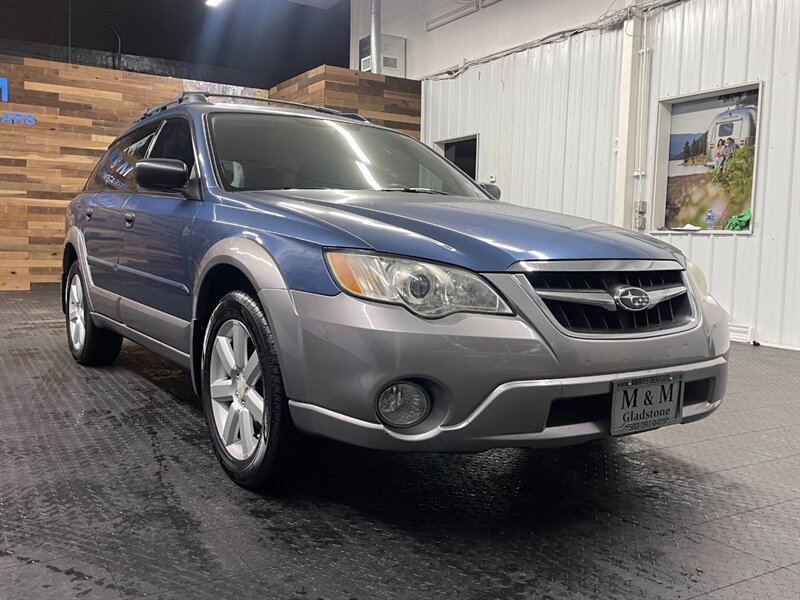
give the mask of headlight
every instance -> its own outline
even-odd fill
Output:
[[[710,295],[706,278],[702,270],[695,264],[688,260],[686,261],[686,270],[695,288],[702,299]]]
[[[335,280],[344,291],[361,298],[401,305],[420,316],[430,318],[436,318],[459,312],[471,312],[501,314],[513,314],[505,302],[485,281],[475,274],[465,270],[416,261],[365,253],[331,251],[326,253],[327,264]]]

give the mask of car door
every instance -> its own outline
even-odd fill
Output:
[[[167,193],[150,190],[140,190],[130,195],[123,209],[125,222],[119,268],[124,297],[120,308],[124,324],[182,352],[187,352],[189,347],[189,328],[192,310],[189,275],[189,256],[192,225],[201,203],[197,200],[190,200],[177,193]],[[195,155],[191,124],[187,118],[177,117],[164,120],[147,157],[179,159],[186,163],[190,173],[195,173]]]
[[[117,297],[122,291],[117,269],[118,258],[123,237],[124,222],[122,210],[132,191],[137,190],[133,174],[134,165],[145,156],[159,124],[150,124],[134,131],[113,143],[98,164],[87,183],[87,192],[94,192],[84,207],[82,228],[92,283],[100,290],[93,290],[93,299],[96,310],[118,320],[117,307]]]

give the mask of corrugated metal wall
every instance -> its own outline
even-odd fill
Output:
[[[690,0],[648,13],[647,33],[651,59],[647,168],[641,197],[652,203],[657,104],[659,99],[762,79],[759,151],[752,235],[658,234],[684,251],[707,272],[713,294],[732,314],[734,323],[754,327],[757,341],[800,348],[800,65],[800,0]],[[607,221],[612,219],[615,156],[622,28],[578,34],[563,42],[543,46],[478,65],[452,80],[423,82],[423,140],[428,144],[479,133],[478,180],[495,175],[507,201]]]
[[[690,0],[649,14],[647,27],[648,45],[652,50],[651,93],[647,173],[653,174],[657,103],[659,99],[758,80],[764,81],[760,103],[760,127],[752,235],[701,235],[673,234],[660,237],[679,247],[707,273],[713,295],[731,312],[734,323],[753,326],[757,341],[800,348],[800,88],[800,2],[793,0]],[[645,198],[652,199],[653,180],[646,179]]]
[[[478,179],[484,181],[495,175],[503,193],[503,199],[518,204],[604,220],[611,217],[610,200],[614,168],[614,150],[620,66],[621,28],[605,31],[594,31],[574,36],[563,42],[538,47],[477,66],[452,80],[427,81],[423,82],[423,141],[429,144],[478,133]]]

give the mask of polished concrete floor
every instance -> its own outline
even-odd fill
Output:
[[[732,347],[729,394],[722,408],[708,420],[633,437],[556,450],[504,450],[475,455],[436,455],[380,453],[332,444],[299,471],[292,491],[281,498],[264,497],[237,487],[224,476],[211,451],[203,417],[186,372],[128,342],[113,367],[89,370],[74,363],[68,353],[56,291],[0,294],[0,600],[145,597],[182,599],[371,599],[676,598],[787,600],[800,598],[800,353],[739,345]]]

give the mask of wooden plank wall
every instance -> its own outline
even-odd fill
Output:
[[[355,112],[377,124],[395,129],[419,139],[420,135],[421,91],[421,82],[417,81],[324,65],[306,72],[272,88],[268,97],[324,106],[345,112]]]
[[[111,141],[141,115],[144,109],[180,95],[182,80],[34,59],[0,55],[0,77],[8,79],[8,102],[0,102],[0,119],[8,111],[12,123],[0,121],[0,290],[28,290],[32,282],[59,282],[65,208],[72,197],[82,188],[92,169]],[[14,122],[14,113],[31,114],[37,122],[32,126]]]
[[[0,290],[27,290],[32,283],[59,282],[65,208],[72,197],[82,188],[92,169],[111,141],[141,115],[144,109],[180,95],[183,85],[182,80],[36,59],[0,55],[0,78],[8,79],[8,102],[0,102]],[[374,122],[420,138],[420,82],[327,66],[321,66],[277,86],[270,91],[270,96],[359,113]],[[24,124],[24,115],[32,115],[36,122],[31,126]],[[23,123],[14,123],[16,113],[22,115]],[[9,113],[11,122],[1,122],[5,113]]]

